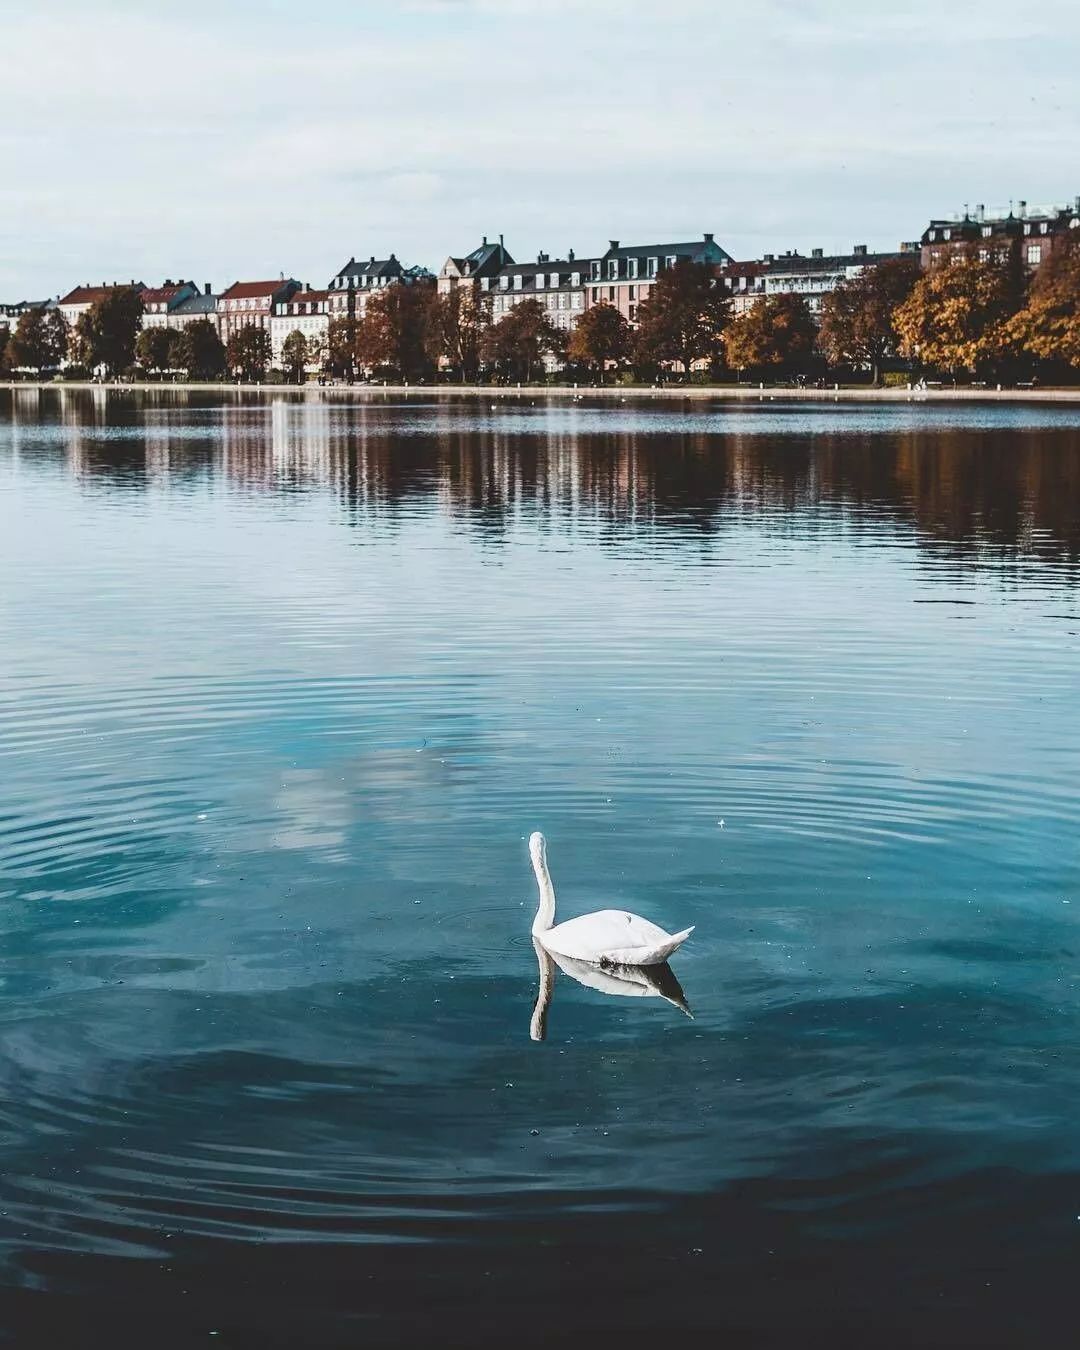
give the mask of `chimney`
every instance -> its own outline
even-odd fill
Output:
[[[617,250],[619,247],[619,240],[613,239],[609,241],[609,248],[612,250]]]
[[[208,282],[205,285],[205,294],[208,296],[212,294],[212,284]]]
[[[772,264],[775,260],[775,255],[771,253],[766,253],[763,258],[763,261],[767,264]]]
[[[818,247],[812,249],[811,258],[820,259],[824,257],[823,248]]]
[[[572,248],[568,250],[568,261],[573,262],[575,259],[575,253]],[[1080,202],[1080,198],[1078,198],[1078,202]],[[1077,208],[1080,209],[1080,207]]]
[[[714,242],[714,234],[711,232],[705,232],[703,237],[706,244],[710,244]]]
[[[482,247],[486,247],[488,242],[487,236],[482,236]]]
[[[858,244],[853,246],[853,256],[864,257],[868,255],[868,246],[865,244]]]
[[[1026,214],[1027,204],[1027,200],[1020,200],[1018,203],[1018,215],[1022,218],[1024,218]]]
[[[976,220],[981,223],[985,218],[986,208],[985,204],[981,204],[981,203],[976,205]]]

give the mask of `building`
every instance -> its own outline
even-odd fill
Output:
[[[183,329],[190,323],[202,320],[209,321],[217,327],[217,308],[220,297],[212,293],[209,282],[203,291],[185,299],[167,313],[167,326],[171,328]]]
[[[618,240],[611,240],[607,252],[599,259],[591,260],[585,304],[609,303],[619,309],[631,324],[636,324],[639,304],[646,299],[660,273],[682,261],[703,263],[713,268],[732,261],[729,254],[715,243],[713,234],[705,233],[700,240],[690,242],[628,246],[622,246]]]
[[[952,257],[970,251],[984,261],[1003,257],[1015,245],[1019,245],[1021,262],[1026,270],[1034,271],[1045,259],[1056,244],[1073,230],[1080,229],[1080,195],[1067,206],[1031,206],[1022,200],[1006,209],[988,209],[982,204],[952,216],[931,220],[921,239],[921,259],[924,270],[938,265]]]
[[[919,246],[915,243],[902,243],[898,251],[871,253],[866,245],[855,245],[849,254],[826,255],[822,248],[814,248],[808,256],[794,249],[781,255],[766,254],[761,261],[729,263],[718,269],[718,275],[730,294],[733,314],[745,313],[760,297],[795,294],[804,299],[814,318],[820,317],[822,298],[842,283],[851,280],[868,268],[906,256],[917,257]]]
[[[310,344],[313,338],[319,340],[324,346],[331,318],[330,309],[331,290],[314,291],[305,286],[287,299],[276,302],[269,326],[272,349],[272,365],[279,368],[283,366],[282,351],[286,339],[293,331],[300,331]],[[321,366],[321,361],[308,361],[308,369],[315,373]]]
[[[367,261],[359,262],[353,257],[328,283],[329,314],[331,318],[362,318],[366,310],[367,301],[370,296],[393,284],[421,284],[435,280],[430,272],[418,265],[406,269],[392,252],[387,259],[379,260],[373,256]]]
[[[481,245],[464,257],[449,257],[440,270],[437,280],[437,288],[440,295],[447,294],[461,286],[468,286],[477,291],[486,278],[489,283],[504,267],[514,265],[514,260],[505,248],[503,236],[500,234],[498,244],[490,243],[484,235]]]
[[[732,313],[737,315],[746,312],[764,292],[764,274],[770,264],[764,260],[749,260],[747,261],[733,261],[719,265],[716,269],[716,274],[730,297]]]
[[[141,293],[143,307],[142,328],[168,327],[169,315],[182,303],[198,294],[198,288],[195,283],[181,280],[176,282],[167,279],[160,288],[144,288]]]
[[[145,283],[131,281],[127,283],[104,283],[100,286],[83,285],[75,288],[57,302],[58,307],[69,327],[73,329],[80,317],[90,309],[92,305],[103,299],[118,288],[123,289],[134,288],[142,292],[145,288]]]
[[[18,302],[0,303],[0,326],[14,331],[22,315],[31,311],[45,309],[51,303],[47,301],[33,302],[24,300]]]
[[[274,281],[236,282],[220,295],[217,306],[217,314],[220,336],[226,344],[232,336],[246,326],[254,326],[269,331],[271,318],[275,305],[288,300],[301,287],[298,281],[281,277]]]
[[[594,259],[577,259],[572,249],[565,260],[554,259],[541,252],[534,263],[505,265],[493,277],[485,276],[480,279],[480,291],[491,293],[492,318],[497,322],[523,300],[532,299],[540,303],[556,326],[569,331],[586,307],[586,282],[591,270]]]

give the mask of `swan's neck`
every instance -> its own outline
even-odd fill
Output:
[[[543,851],[535,851],[532,859],[539,892],[539,907],[531,929],[534,934],[548,930],[553,927],[556,906],[555,893]]]

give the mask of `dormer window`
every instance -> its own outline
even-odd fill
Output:
[[[636,278],[638,274],[638,258],[628,258],[628,276],[631,278]]]
[[[1073,217],[1070,222],[1070,228],[1075,229],[1080,228],[1080,217]]]
[[[947,241],[951,239],[952,233],[951,229],[945,229],[942,233],[943,239]]]
[[[617,279],[619,267],[618,259],[613,258],[608,260],[608,279]]]
[[[490,287],[490,278],[485,277],[481,279],[481,289],[484,291],[488,291]]]
[[[545,288],[545,274],[541,273],[537,273],[535,280],[535,286],[538,291]]]
[[[676,255],[668,255],[665,259],[665,266],[672,269],[675,265],[677,260]]]
[[[1025,235],[1031,235],[1032,227],[1030,223],[1025,223],[1023,231]]]
[[[982,236],[988,238],[992,236],[992,226],[984,225],[982,228]]]
[[[506,291],[509,287],[509,279],[506,275],[499,278],[499,288]]]
[[[657,257],[650,257],[648,260],[647,269],[649,277],[655,277],[657,274],[659,261]]]
[[[557,288],[559,285],[559,273],[552,273],[549,277],[549,284],[551,288]]]
[[[523,277],[519,274],[515,274],[513,278],[513,289],[518,290],[522,290]]]
[[[594,261],[591,265],[591,280],[599,280],[601,275],[601,265],[599,261]]]
[[[571,275],[571,285],[574,287],[579,287],[581,283],[581,276],[580,272],[573,272]],[[1073,221],[1074,226],[1079,222]]]
[[[1048,231],[1048,226],[1047,222],[1042,222],[1039,227],[1040,233],[1045,235]]]

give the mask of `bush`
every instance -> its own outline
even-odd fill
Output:
[[[912,379],[911,373],[898,371],[884,372],[883,379],[883,385],[887,388],[906,388]]]
[[[59,372],[58,378],[65,381],[85,381],[90,379],[90,371],[85,365],[74,363],[69,365]]]

